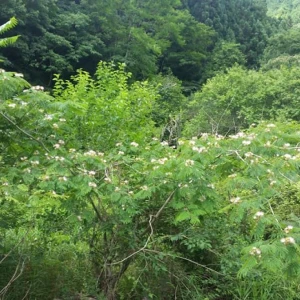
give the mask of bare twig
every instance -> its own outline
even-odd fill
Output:
[[[148,252],[152,253],[161,254],[166,256],[170,256],[171,257],[176,258],[187,261],[191,263],[201,267],[211,272],[215,273],[219,275],[225,276],[225,275],[206,266],[192,260],[184,257],[168,253],[161,252],[156,250],[148,249],[144,248],[146,249],[143,249],[144,252]]]
[[[44,145],[44,143],[33,136],[21,128],[13,121],[7,116],[2,112],[0,110],[0,115],[1,115],[9,122],[14,126],[20,131],[27,136],[41,145],[48,154],[49,152],[48,148]]]
[[[280,224],[274,213],[273,209],[269,200],[268,199],[268,204],[271,212],[273,216],[274,217],[278,224]]]
[[[129,255],[123,259],[119,261],[109,264],[107,265],[116,265],[122,263],[132,257],[141,252],[145,249],[146,249],[147,246],[153,234],[153,229],[152,224],[153,216],[151,215],[150,214],[149,225],[151,229],[150,235],[148,237],[143,247]]]
[[[104,220],[100,214],[91,196],[89,196],[90,201],[95,212],[99,220],[100,221],[104,221]]]
[[[14,273],[11,278],[7,284],[0,292],[0,296],[4,296],[6,292],[7,292],[9,288],[13,283],[15,281],[22,275],[25,265],[25,261],[23,261],[21,266],[20,267],[21,262],[19,262],[16,268]]]
[[[154,218],[153,221],[154,222],[159,216],[168,203],[171,201],[176,191],[175,189],[169,196],[161,207],[158,211],[153,217]]]
[[[244,163],[248,165],[248,163],[242,158],[237,150],[229,150],[229,152],[235,153],[239,159],[241,159]]]
[[[157,212],[155,215],[150,215],[149,221],[148,221],[150,229],[150,233],[143,247],[136,251],[132,253],[123,259],[119,261],[109,264],[107,265],[114,265],[122,263],[128,259],[143,251],[147,246],[150,240],[154,233],[153,226],[154,221],[158,218],[161,213],[166,206],[172,199],[174,195],[176,190],[174,190],[169,196],[161,207]]]
[[[4,256],[0,262],[0,265],[14,250],[19,244],[23,242],[28,232],[28,230],[25,235],[24,233],[24,235],[14,247]]]
[[[25,300],[31,288],[31,284],[23,298],[21,299],[24,300]]]
[[[296,183],[294,181],[283,174],[284,173],[279,172],[279,174],[289,181],[289,182],[294,183]]]

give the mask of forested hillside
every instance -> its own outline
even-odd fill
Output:
[[[296,24],[299,23],[300,19],[300,5],[299,1],[295,0],[283,0],[285,1],[277,0],[267,0],[268,10],[268,15],[272,16],[276,18],[284,19],[288,19]]]
[[[144,0],[56,0],[2,0],[0,14],[0,299],[132,300],[171,299],[194,300],[299,299],[300,253],[300,30],[300,7],[296,0],[162,0],[158,1]]]

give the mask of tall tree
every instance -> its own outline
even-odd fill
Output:
[[[241,44],[241,49],[246,57],[248,67],[257,67],[259,63],[259,58],[262,54],[264,48],[266,44],[267,37],[272,33],[273,20],[267,16],[267,6],[265,0],[258,0],[254,1],[250,0],[243,0],[239,1],[233,0],[218,0],[214,1],[208,0],[199,1],[195,0],[190,0],[187,2],[191,13],[197,20],[213,27],[217,32],[220,38],[231,42],[235,42]]]

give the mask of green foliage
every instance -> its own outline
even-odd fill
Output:
[[[99,63],[93,76],[81,69],[67,81],[55,74],[55,86],[51,97],[41,86],[31,86],[20,73],[0,70],[0,298],[17,299],[142,299],[212,299],[299,299],[298,281],[300,269],[299,168],[299,68],[295,66],[262,71],[249,71],[234,63],[243,65],[245,61],[239,45],[232,41],[212,43],[215,33],[206,26],[195,21],[181,6],[180,1],[165,0],[156,4],[152,1],[78,2],[56,1],[22,2],[7,0],[1,13],[7,13],[10,3],[19,13],[24,12],[21,26],[36,25],[31,43],[37,54],[40,50],[44,59],[32,63],[50,74],[59,69],[72,71],[75,65],[91,60],[87,65],[89,69],[101,54],[122,63]],[[176,148],[158,140],[160,126],[170,117],[181,115],[189,120]],[[192,99],[188,107],[180,81],[171,75],[170,70],[190,83],[214,75]],[[157,70],[167,72],[168,76],[154,75]],[[134,81],[149,76],[149,81]],[[211,58],[208,50],[214,46]]]
[[[299,16],[300,8],[299,2],[296,0],[285,0],[281,1],[277,0],[267,0],[268,10],[268,14],[273,17],[280,19],[288,19],[290,18],[294,24],[298,24],[300,20]]]
[[[83,68],[89,72],[94,73],[96,65],[100,59],[106,61],[112,60],[126,64],[126,69],[133,74],[133,78],[142,80],[155,75],[159,72],[168,72],[170,68],[179,79],[190,80],[198,80],[201,74],[199,70],[208,54],[214,33],[211,29],[195,20],[187,10],[182,9],[180,1],[172,1],[166,0],[155,3],[151,1],[115,1],[108,3],[99,0],[94,3],[87,1],[80,1],[80,5],[72,1],[40,1],[36,2],[9,0],[3,3],[0,15],[0,22],[10,13],[17,16],[20,24],[18,30],[22,38],[16,49],[4,52],[9,61],[15,68],[36,78],[40,77],[39,84],[52,85],[53,74],[60,73],[64,78],[68,75],[73,74],[76,69]],[[176,63],[180,59],[180,66]]]
[[[77,75],[73,76],[70,81],[64,81],[57,76],[53,93],[60,108],[65,111],[65,117],[70,125],[73,129],[68,138],[68,143],[71,146],[87,149],[96,145],[103,151],[112,147],[118,142],[123,141],[135,141],[139,143],[152,136],[154,127],[151,118],[152,109],[158,96],[157,93],[151,85],[146,82],[136,82],[131,85],[127,84],[131,74],[124,72],[125,64],[119,64],[118,67],[102,62],[98,66],[94,79],[86,72],[80,70]]]
[[[300,269],[298,246],[299,241],[298,216],[292,226],[279,211],[284,208],[273,204],[274,199],[287,197],[282,187],[299,182],[299,125],[295,123],[262,124],[256,128],[228,137],[203,134],[200,139],[180,140],[178,151],[155,139],[146,142],[138,140],[139,133],[143,136],[148,132],[146,119],[151,112],[151,101],[157,94],[155,88],[145,83],[127,84],[128,76],[122,64],[116,69],[111,65],[100,63],[94,79],[81,70],[70,82],[58,78],[53,98],[34,88],[3,101],[2,125],[6,130],[7,138],[2,140],[0,202],[10,214],[1,214],[2,219],[0,231],[3,237],[2,249],[14,249],[0,267],[8,270],[1,279],[1,285],[7,285],[19,258],[26,268],[22,272],[20,282],[30,282],[20,290],[11,285],[7,292],[12,297],[19,298],[28,292],[31,297],[44,297],[45,291],[52,290],[49,298],[91,294],[95,296],[103,294],[110,300],[118,297],[122,299],[146,297],[158,298],[164,292],[170,300],[175,297],[196,299],[208,295],[212,298],[248,293],[241,290],[245,279],[252,280],[257,273],[273,277],[280,273],[284,285],[297,278]],[[225,294],[219,286],[214,293],[209,292],[211,285],[227,285],[232,281],[240,284]],[[254,284],[250,293],[263,296],[268,290]],[[117,136],[118,145],[107,134],[112,126]],[[138,134],[130,125],[140,121]],[[42,279],[50,276],[53,280]],[[133,113],[140,117],[134,119]]]
[[[12,17],[9,21],[4,24],[0,26],[0,34],[2,34],[9,30],[10,30],[16,26],[17,24],[18,23],[16,18]],[[0,39],[0,48],[10,46],[8,45],[14,44],[17,40],[19,36],[12,36],[14,37],[9,37]]]
[[[182,83],[173,75],[169,74],[164,76],[160,75],[155,76],[150,82],[156,86],[157,86],[159,95],[152,113],[152,118],[158,126],[166,124],[170,116],[176,116],[187,107],[188,98],[184,96],[183,91]]]
[[[246,60],[245,56],[240,49],[240,45],[230,42],[222,41],[216,45],[210,58],[205,69],[207,73],[206,77],[211,78],[219,72],[225,72],[229,68],[233,67],[236,64],[243,66],[246,64]]]
[[[242,128],[248,128],[251,124],[260,122],[262,120],[282,119],[299,120],[298,108],[299,106],[297,93],[299,84],[299,69],[296,67],[276,69],[265,72],[261,71],[248,71],[236,65],[225,74],[219,74],[210,80],[205,84],[200,92],[195,93],[187,114],[190,121],[186,127],[186,133],[190,135],[197,135],[202,132],[223,133],[228,133],[237,132]]]
[[[299,32],[299,28],[294,27],[286,31],[281,32],[271,37],[268,42],[268,45],[265,50],[262,60],[262,65],[265,70],[268,70],[274,68],[279,68],[282,66],[292,67],[293,66],[299,66],[300,44]]]
[[[212,26],[218,34],[220,39],[233,43],[237,43],[241,45],[241,49],[247,60],[247,66],[252,67],[257,67],[268,37],[272,32],[274,28],[274,21],[266,15],[267,11],[267,6],[265,1],[258,1],[246,0],[238,1],[234,0],[222,1],[216,1],[212,2],[208,0],[201,1],[193,0],[187,1],[190,12],[197,20],[209,26]]]

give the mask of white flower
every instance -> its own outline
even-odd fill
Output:
[[[287,238],[282,238],[280,241],[286,245],[291,244],[295,244],[295,241],[293,237],[285,237]]]
[[[247,140],[242,141],[242,144],[245,145],[250,145],[251,143],[251,141]]]
[[[195,162],[192,160],[186,160],[185,162],[185,166],[193,166]]]
[[[157,162],[160,164],[164,164],[168,159],[169,158],[161,158],[160,160],[159,158]]]
[[[236,139],[243,137],[245,137],[245,133],[243,132],[239,132],[235,135],[230,135],[231,138]]]
[[[168,146],[168,142],[166,141],[164,141],[160,143],[162,146]]]
[[[10,185],[9,184],[8,182],[5,182],[1,185],[6,186]]]
[[[66,119],[62,118],[60,118],[59,121],[62,122],[66,122]]]
[[[290,143],[286,143],[282,146],[285,148],[287,148],[291,146]]]
[[[241,198],[239,197],[234,197],[236,198],[231,198],[230,201],[231,203],[236,204],[241,202]]]
[[[208,133],[202,133],[201,135],[201,139],[202,139],[206,140],[208,137],[209,136]]]
[[[234,173],[230,175],[228,175],[228,178],[234,178],[238,176],[236,175],[238,174]]]
[[[9,106],[7,107],[14,108],[16,107],[16,104],[14,103],[11,103],[7,105]]]
[[[224,139],[224,136],[219,134],[216,134],[215,136],[217,140],[221,140]]]
[[[89,151],[84,153],[84,156],[92,156],[93,157],[97,155],[97,153],[93,150],[89,150]]]
[[[261,250],[259,248],[255,247],[254,247],[250,250],[249,254],[250,252],[250,255],[254,256],[258,256],[260,259],[261,255]]]
[[[269,128],[273,128],[277,126],[274,124],[267,124],[268,129]]]
[[[20,158],[22,162],[23,161],[26,161],[28,158],[25,156]]]
[[[120,187],[115,187],[115,192],[119,192],[121,190]]]
[[[266,147],[270,147],[271,146],[271,142],[269,141],[268,141],[263,145]]]
[[[58,180],[63,181],[67,181],[68,180],[66,176],[63,176],[58,178],[60,179]]]
[[[284,230],[284,232],[288,234],[293,228],[293,226],[292,225],[288,225]]]
[[[123,143],[119,142],[117,144],[116,142],[116,147],[119,147],[123,145],[121,144]]]
[[[129,195],[133,195],[135,193],[133,191],[129,191],[128,193]]]
[[[245,152],[245,157],[252,157],[254,154],[251,152],[247,152],[246,154]]]
[[[118,154],[120,155],[124,155],[124,152],[123,151],[119,151]]]
[[[56,156],[53,158],[57,161],[63,161],[66,159],[64,157]]]
[[[97,186],[97,184],[93,182],[89,182],[88,185],[89,187],[96,188]]]
[[[21,101],[21,105],[23,106],[27,106],[29,104],[27,102]]]
[[[105,177],[104,180],[105,181],[109,183],[113,182],[112,181],[109,177]]]
[[[60,148],[60,144],[56,144],[52,146],[55,148],[53,149],[59,149]]]
[[[282,156],[287,160],[294,158],[291,156],[293,155],[288,154],[286,154]]]
[[[154,141],[158,141],[158,138],[154,137],[151,139]]]
[[[181,140],[179,140],[178,143],[178,145],[183,145],[185,142]]]
[[[91,176],[97,175],[96,174],[96,172],[94,171],[90,171],[87,173]]]
[[[52,128],[58,129],[59,128],[58,124],[54,123],[52,126],[54,127]]]
[[[51,115],[45,115],[44,120],[52,120],[53,118],[53,116]]]
[[[189,145],[195,145],[196,141],[194,140],[190,140],[189,143]]]
[[[33,90],[40,91],[44,91],[44,87],[42,86],[36,85],[38,86],[32,86],[31,89]]]
[[[139,145],[139,144],[135,142],[131,142],[130,145],[134,147],[138,147]]]
[[[276,180],[275,182],[274,180],[270,182],[270,186],[274,186],[272,185],[276,184]]]
[[[253,217],[253,219],[258,219],[264,216],[264,212],[260,211],[258,211],[258,213],[257,211]]]
[[[145,185],[141,187],[142,190],[147,191],[149,189],[148,186]]]
[[[75,150],[77,149],[71,148],[69,149],[69,153],[73,153],[77,151]]]
[[[172,173],[170,172],[165,173],[166,176],[172,176]]]
[[[62,140],[60,140],[57,142],[61,145],[64,145],[66,143]]]
[[[102,152],[98,152],[97,155],[101,157],[105,156],[104,155],[104,153]],[[106,162],[105,160],[104,162]]]
[[[34,165],[39,165],[39,161],[31,161],[31,164]]]
[[[19,78],[23,78],[25,76],[21,73],[15,73],[14,76]]]

